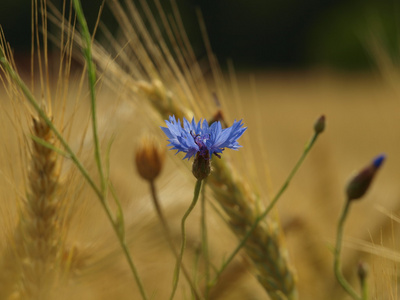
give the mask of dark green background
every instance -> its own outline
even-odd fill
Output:
[[[378,36],[386,48],[393,54],[399,56],[398,47],[400,36],[397,0],[357,0],[353,1],[343,0],[264,0],[177,0],[187,30],[200,59],[205,54],[200,35],[195,10],[197,6],[201,8],[213,49],[222,63],[228,58],[233,60],[238,67],[279,69],[286,68],[297,68],[326,67],[355,70],[372,68],[373,62],[369,55],[367,43],[372,35]],[[30,32],[31,0],[1,0],[0,23],[4,29],[7,39],[17,53],[29,52],[30,43]],[[97,0],[82,2],[90,25],[94,24],[101,1]],[[103,14],[103,20],[113,29],[115,21],[107,8]],[[166,11],[171,12],[167,1],[160,0],[164,3]],[[60,7],[62,0],[52,2]]]

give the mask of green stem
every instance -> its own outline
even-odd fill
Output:
[[[110,191],[115,201],[117,208],[116,216],[114,222],[117,225],[118,229],[119,238],[124,241],[125,241],[125,224],[122,206],[120,201],[118,197],[114,187],[110,181]],[[106,201],[107,210],[108,209],[108,205]]]
[[[367,300],[368,298],[368,286],[366,280],[367,279],[362,279],[360,283],[361,285],[362,296],[361,297],[362,300]]]
[[[166,219],[162,211],[161,207],[159,203],[157,194],[154,181],[149,181],[152,198],[158,217],[159,218],[166,236],[166,238],[170,248],[174,255],[177,260],[179,259],[179,255],[176,248],[175,247],[171,233]],[[189,273],[185,267],[183,263],[182,262],[181,267],[185,277],[191,288],[193,294],[197,300],[201,299],[201,298],[191,278]]]
[[[250,228],[246,233],[241,241],[225,262],[223,264],[220,269],[211,283],[213,286],[217,281],[219,277],[233,259],[245,244],[254,231],[257,227],[260,222],[265,218],[275,205],[289,185],[290,182],[296,173],[306,157],[309,152],[315,143],[320,133],[315,132],[311,140],[307,143],[305,148],[301,156],[292,170],[278,192],[263,213],[257,217],[255,221]]]
[[[341,214],[338,225],[337,230],[336,246],[334,252],[334,272],[337,279],[340,284],[343,288],[353,299],[360,300],[362,299],[357,294],[351,286],[344,277],[341,271],[341,248],[343,237],[344,222],[345,222],[350,207],[351,201],[346,201],[345,205]]]
[[[196,183],[194,191],[194,196],[192,202],[189,207],[187,211],[185,213],[181,221],[181,234],[182,236],[180,253],[176,263],[175,269],[174,273],[173,288],[170,298],[170,300],[174,298],[179,280],[179,275],[186,243],[186,239],[185,224],[186,220],[194,208],[196,204],[199,197],[202,180],[200,178]]]
[[[98,135],[97,125],[96,102],[95,90],[96,78],[96,72],[92,57],[92,51],[91,46],[92,42],[91,37],[84,14],[81,5],[80,0],[73,0],[73,4],[77,15],[78,20],[81,26],[81,34],[83,39],[85,43],[84,54],[87,65],[89,86],[90,90],[91,100],[92,126],[94,144],[95,158],[99,173],[101,181],[101,188],[103,195],[107,187],[106,182],[103,171],[100,152],[100,147]]]
[[[128,262],[128,264],[133,274],[141,295],[143,300],[147,300],[147,297],[142,283],[138,272],[136,268],[125,240],[123,233],[123,230],[122,232],[120,227],[124,225],[116,221],[114,221],[111,211],[107,204],[103,196],[101,203],[105,211],[108,218],[112,225],[124,254]],[[115,201],[119,202],[119,200]]]
[[[201,228],[202,246],[202,250],[204,258],[205,270],[205,278],[206,282],[205,291],[205,298],[207,299],[209,295],[210,285],[209,286],[210,278],[210,265],[209,256],[208,237],[206,219],[206,203],[205,190],[206,182],[204,182],[202,190],[201,205]]]

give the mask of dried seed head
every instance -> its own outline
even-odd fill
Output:
[[[139,145],[136,151],[135,158],[136,167],[139,174],[142,178],[146,180],[151,181],[155,180],[160,173],[164,163],[165,159],[165,151],[161,147],[156,141],[154,137],[144,136],[141,140]]]

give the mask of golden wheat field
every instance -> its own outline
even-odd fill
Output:
[[[341,73],[324,69],[292,72],[234,71],[230,64],[227,71],[221,71],[207,43],[208,65],[196,60],[176,11],[172,18],[157,10],[161,24],[157,23],[141,1],[143,16],[129,0],[123,8],[117,0],[107,2],[120,23],[121,32],[108,46],[92,40],[85,28],[79,0],[64,3],[72,8],[69,13],[58,12],[44,0],[33,3],[33,41],[31,66],[18,72],[7,37],[2,36],[0,47],[0,104],[0,130],[2,141],[0,151],[0,299],[342,299],[398,299],[399,226],[400,106],[399,76],[393,66],[382,63],[382,72]],[[193,160],[182,160],[184,154],[167,150],[168,138],[161,129],[170,116],[220,121],[225,128],[242,119],[247,129],[239,140],[240,151],[225,149],[220,159],[212,155],[211,173],[204,179],[192,174]],[[364,197],[359,200],[346,199],[346,183],[377,156],[384,154],[387,159]],[[338,221],[345,202],[352,203],[344,227],[340,259],[340,272],[356,294],[344,290],[336,278],[334,270]],[[318,133],[314,124],[322,114],[326,119],[326,129]],[[304,153],[305,161],[292,178],[290,174]],[[59,29],[56,33],[47,34],[47,21]],[[58,45],[58,50],[49,54],[46,41]],[[109,35],[100,22],[98,29]],[[376,172],[375,161],[369,168]]]

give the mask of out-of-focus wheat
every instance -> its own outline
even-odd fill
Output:
[[[66,203],[66,191],[61,185],[60,172],[62,165],[62,157],[57,152],[58,145],[52,130],[42,117],[32,117],[37,113],[32,113],[23,96],[23,89],[6,69],[11,68],[16,73],[17,68],[13,62],[13,54],[10,47],[6,42],[5,36],[1,34],[2,73],[1,78],[7,91],[13,112],[8,112],[9,119],[18,134],[28,138],[22,138],[19,144],[21,155],[17,158],[22,160],[22,173],[27,177],[24,181],[24,186],[18,191],[13,203],[18,209],[18,214],[13,222],[13,227],[7,233],[7,244],[2,250],[0,261],[2,272],[0,279],[0,299],[46,299],[53,297],[52,292],[61,276],[66,274],[77,265],[73,260],[75,256],[64,250],[67,234],[68,210],[73,205],[73,201]],[[41,100],[40,104],[47,118],[52,119],[52,97],[57,99],[57,108],[62,107],[66,100],[70,75],[71,58],[69,45],[70,37],[63,36],[61,43],[61,54],[58,62],[49,58],[47,39],[47,0],[42,0],[32,3],[32,17],[31,90],[33,94],[38,82],[40,86]],[[64,121],[65,105],[58,114],[60,124]],[[54,83],[50,74],[58,67],[57,76]],[[26,129],[23,125],[27,121],[23,118],[29,118],[30,128]],[[71,194],[78,194],[77,190],[70,189]],[[13,161],[18,157],[12,157]]]

